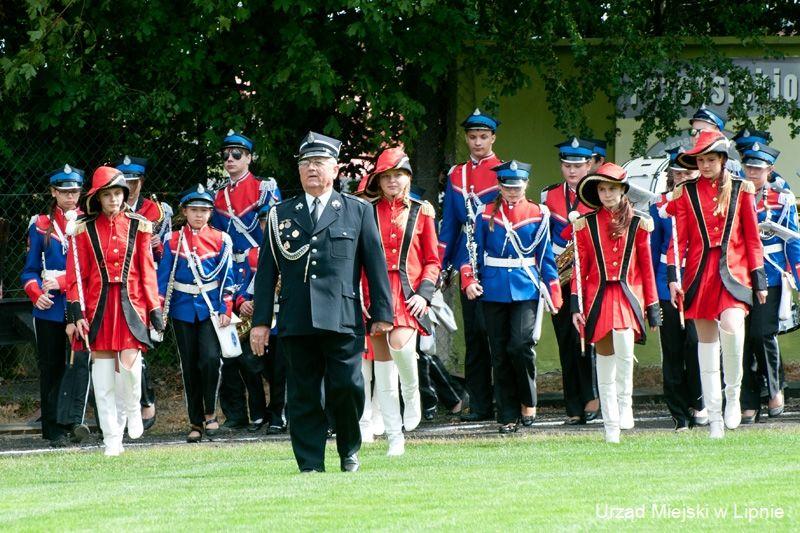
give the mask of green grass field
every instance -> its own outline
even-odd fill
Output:
[[[392,530],[443,529],[451,530],[678,529],[756,528],[770,531],[797,530],[800,525],[800,504],[796,482],[800,477],[800,428],[789,426],[780,429],[728,432],[724,441],[709,441],[706,430],[682,434],[661,431],[625,434],[621,446],[604,445],[600,429],[585,435],[529,434],[512,438],[409,442],[404,458],[385,458],[385,443],[372,444],[362,450],[362,471],[356,474],[341,474],[333,446],[328,447],[328,474],[298,475],[288,443],[266,443],[129,448],[121,458],[105,459],[99,451],[0,458],[0,531],[125,530]]]

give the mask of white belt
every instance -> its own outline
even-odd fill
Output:
[[[52,270],[46,269],[42,270],[40,275],[41,279],[55,279],[66,274],[66,270]]]
[[[551,244],[554,255],[558,255],[562,254],[565,250],[566,248],[561,246],[554,243]]]
[[[232,257],[234,262],[237,263],[241,263],[247,260],[248,251],[244,251],[246,252],[236,253],[232,253]]]
[[[783,252],[784,250],[784,245],[781,243],[777,243],[765,246],[764,247],[764,254],[766,255],[770,255],[774,253]]]
[[[522,268],[526,266],[530,267],[535,265],[535,259],[531,257],[519,258],[501,258],[485,256],[484,261],[484,266],[510,268]]]
[[[200,288],[195,284],[191,284],[181,283],[176,281],[173,286],[174,290],[185,293],[190,294],[200,294]],[[202,285],[202,290],[205,292],[215,289],[220,286],[217,280]]]

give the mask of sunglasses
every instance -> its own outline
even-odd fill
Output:
[[[231,156],[235,161],[241,160],[244,154],[242,150],[238,149],[233,149],[231,150],[224,150],[221,152],[222,160],[227,161]]]

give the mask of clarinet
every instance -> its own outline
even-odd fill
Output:
[[[470,186],[470,192],[466,200],[465,204],[467,216],[467,220],[465,226],[466,245],[468,254],[468,261],[472,271],[473,278],[479,283],[478,273],[477,246],[474,235],[475,229],[475,223],[476,215],[471,200],[474,196],[474,186]]]

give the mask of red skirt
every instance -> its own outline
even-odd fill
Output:
[[[608,282],[605,288],[599,316],[594,329],[591,343],[596,343],[607,335],[614,329],[633,329],[636,341],[641,338],[642,331],[639,323],[628,299],[625,294],[619,282]]]
[[[704,269],[700,274],[701,278],[696,292],[690,306],[685,309],[685,319],[698,319],[717,320],[723,310],[730,308],[739,308],[749,312],[749,306],[738,300],[725,288],[719,273],[719,263],[721,255],[721,247],[710,248]]]
[[[421,335],[426,335],[425,331],[420,325],[416,318],[411,315],[406,306],[404,294],[399,271],[389,271],[388,273],[393,304],[393,314],[394,318],[393,323],[393,327],[406,327],[414,329]],[[374,360],[374,354],[372,346],[372,338],[367,334],[367,344],[364,356],[365,359]]]
[[[139,349],[146,352],[146,346],[136,339],[131,332],[124,315],[121,302],[121,283],[111,283],[108,287],[104,312],[102,316],[100,326],[96,337],[90,348],[95,351],[110,351],[117,352],[128,349]],[[79,340],[77,344],[83,344]]]

